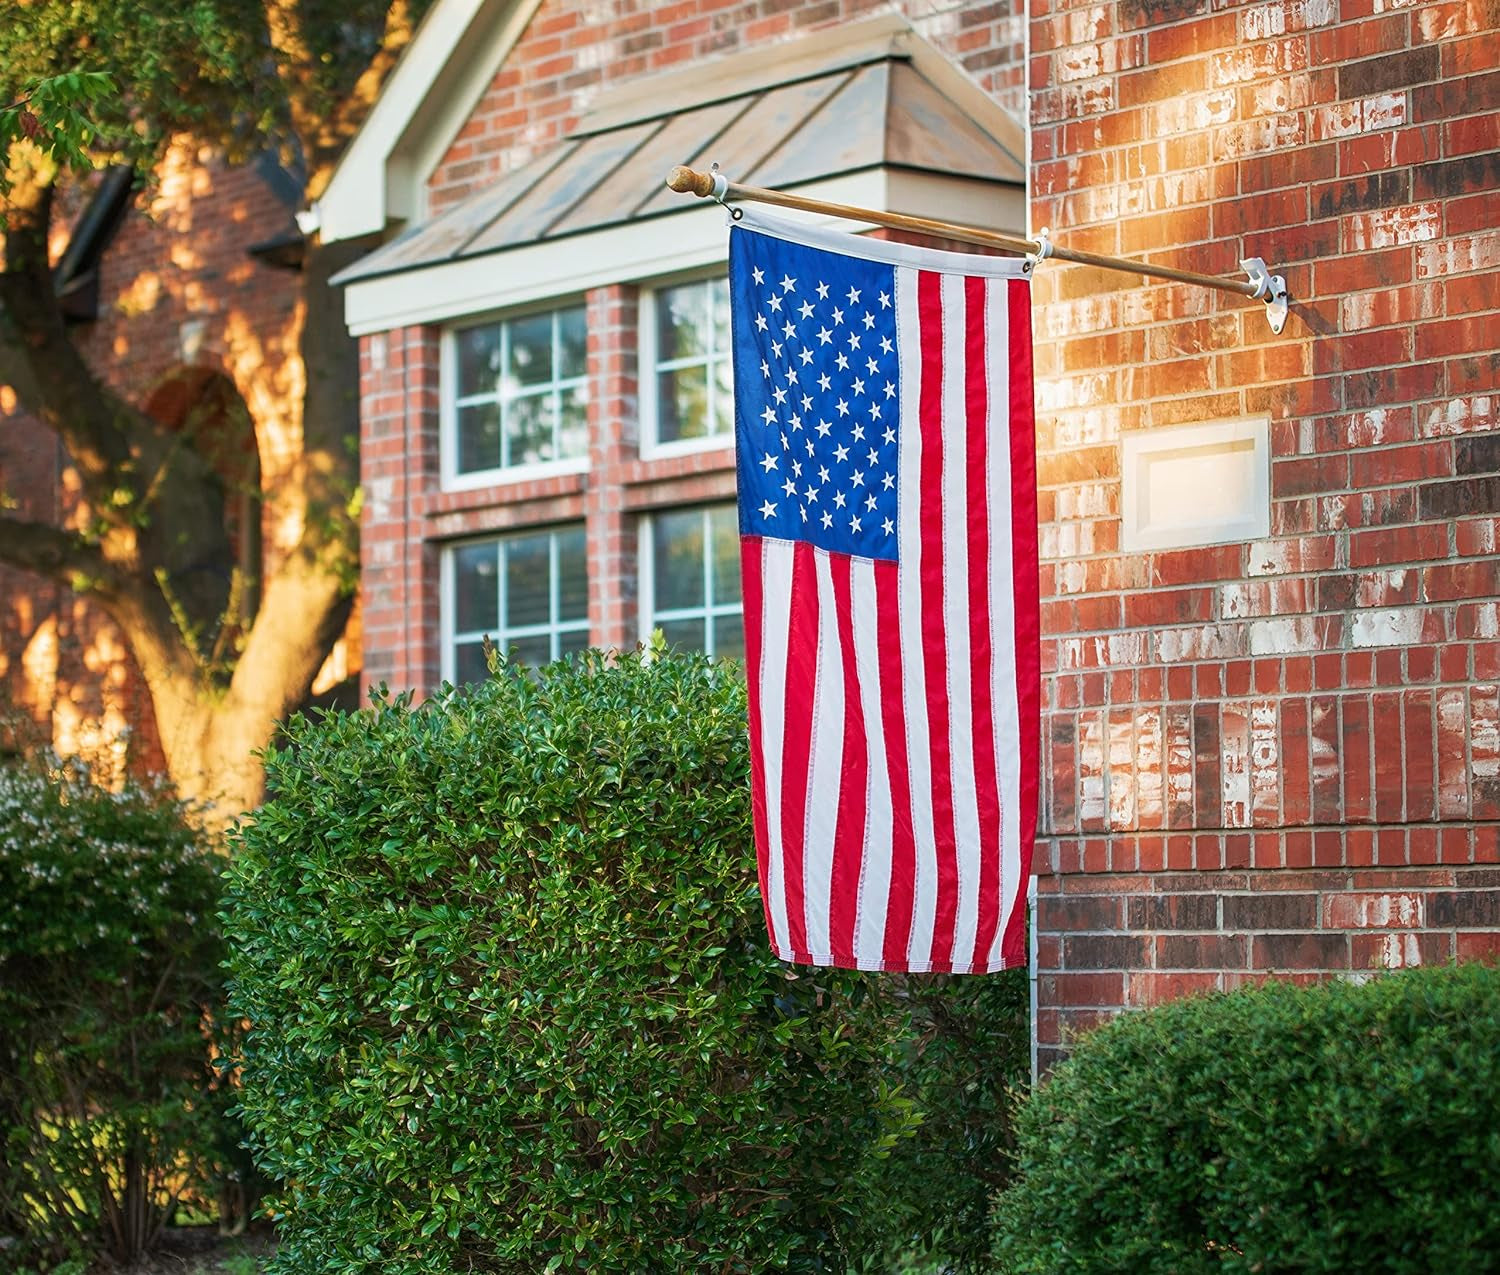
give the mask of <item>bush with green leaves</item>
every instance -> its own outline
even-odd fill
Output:
[[[630,1272],[841,1271],[886,1244],[911,1210],[890,1198],[893,1147],[907,1145],[921,1117],[905,1090],[911,1008],[903,980],[783,966],[766,945],[751,837],[744,683],[733,666],[650,653],[556,663],[537,675],[509,668],[468,691],[445,690],[422,705],[381,698],[371,711],[292,722],[267,760],[271,799],[239,833],[226,896],[234,1009],[252,1024],[243,1044],[243,1107],[264,1168],[278,1180],[279,1272]]]
[[[100,1251],[126,1261],[148,1251],[182,1199],[210,1190],[225,1105],[213,1068],[209,1035],[221,988],[217,859],[203,849],[178,804],[154,789],[127,783],[122,792],[105,791],[75,769],[19,763],[0,767],[0,1227],[10,1260],[43,1266]]]
[[[1279,983],[1122,1016],[1088,1036],[1033,1097],[1020,1117],[1017,1175],[997,1206],[1001,1269],[1020,1275],[1192,1275],[1196,1272],[1388,1272],[1392,1275],[1463,1275],[1496,1270],[1500,1231],[1500,969],[1473,965],[1407,971],[1359,985],[1343,982],[1301,987]]]

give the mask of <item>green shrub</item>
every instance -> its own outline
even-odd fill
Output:
[[[214,915],[219,891],[214,858],[201,849],[179,806],[155,791],[129,784],[119,793],[104,791],[79,773],[33,766],[0,766],[0,1234],[11,1237],[10,1259],[45,1264],[101,1249],[124,1261],[147,1251],[183,1196],[205,1189],[213,1167],[208,1149],[220,1133],[221,1098],[215,1095],[208,1031],[219,993],[221,946]]]
[[[267,761],[271,799],[239,834],[227,895],[234,1008],[252,1022],[243,1048],[244,1110],[264,1166],[279,1181],[279,1272],[448,1272],[841,1270],[887,1238],[887,1203],[878,1198],[888,1154],[918,1119],[899,1086],[909,1010],[879,977],[783,967],[767,950],[750,836],[744,686],[734,670],[698,658],[589,657],[530,676],[510,670],[467,692],[445,691],[419,708],[383,699],[370,712],[294,722]]]
[[[1022,1273],[1313,1272],[1463,1273],[1495,1270],[1500,1238],[1500,970],[1483,966],[1415,970],[1356,985],[1341,982],[1307,988],[1276,984],[1124,1016],[1088,1036],[1032,1099],[1020,1119],[1017,1178],[997,1206],[1002,1269]]]

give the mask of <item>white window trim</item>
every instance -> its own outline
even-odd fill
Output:
[[[711,647],[713,639],[713,620],[744,615],[743,598],[733,603],[713,603],[711,599],[709,517],[711,511],[718,508],[734,508],[733,501],[655,509],[639,518],[637,553],[639,589],[638,632],[641,643],[646,643],[660,622],[687,619],[704,620],[705,644]],[[656,520],[658,516],[689,511],[698,512],[703,517],[704,543],[703,567],[704,607],[678,608],[657,615],[655,604],[654,544]],[[708,651],[709,656],[716,658],[716,652]]]
[[[660,292],[679,285],[712,281],[724,277],[725,265],[718,270],[710,272],[700,271],[655,279],[641,289],[637,313],[638,400],[641,457],[646,460],[733,449],[736,432],[732,397],[728,406],[727,427],[722,433],[701,437],[660,442],[658,438],[658,309]],[[691,365],[695,360],[681,360],[682,365]],[[724,353],[732,360],[732,341],[731,348]]]
[[[508,644],[518,639],[546,635],[552,638],[552,648],[557,649],[561,635],[580,632],[592,639],[590,618],[553,623],[522,625],[504,631],[497,624],[495,632],[476,630],[460,632],[456,630],[456,572],[454,564],[457,550],[475,544],[497,544],[507,540],[542,535],[549,535],[549,615],[556,615],[559,608],[559,552],[556,534],[559,530],[581,527],[578,521],[522,528],[446,542],[441,548],[439,585],[440,605],[440,680],[452,685],[456,668],[455,648],[460,641],[472,642],[476,635],[489,637],[498,649],[503,639]],[[503,576],[496,586],[504,593]]]
[[[458,362],[456,348],[458,331],[493,324],[503,324],[532,314],[553,312],[587,304],[575,295],[564,294],[554,299],[523,308],[470,315],[454,321],[443,329],[439,349],[439,466],[441,491],[457,491],[505,487],[555,476],[585,473],[589,467],[588,449],[582,456],[547,462],[497,468],[460,474],[457,470],[458,441],[457,434],[458,399],[457,390]],[[581,380],[591,395],[593,386],[586,373]]]

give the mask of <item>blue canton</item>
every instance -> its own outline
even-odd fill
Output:
[[[894,267],[733,227],[730,251],[739,515],[741,534],[806,541],[834,553],[895,560],[900,385],[896,344]]]

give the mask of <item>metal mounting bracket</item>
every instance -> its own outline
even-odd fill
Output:
[[[1271,275],[1263,259],[1256,257],[1241,260],[1241,267],[1256,289],[1251,299],[1261,299],[1266,303],[1268,324],[1274,334],[1280,335],[1286,322],[1288,311],[1288,292],[1284,277],[1280,275]]]

